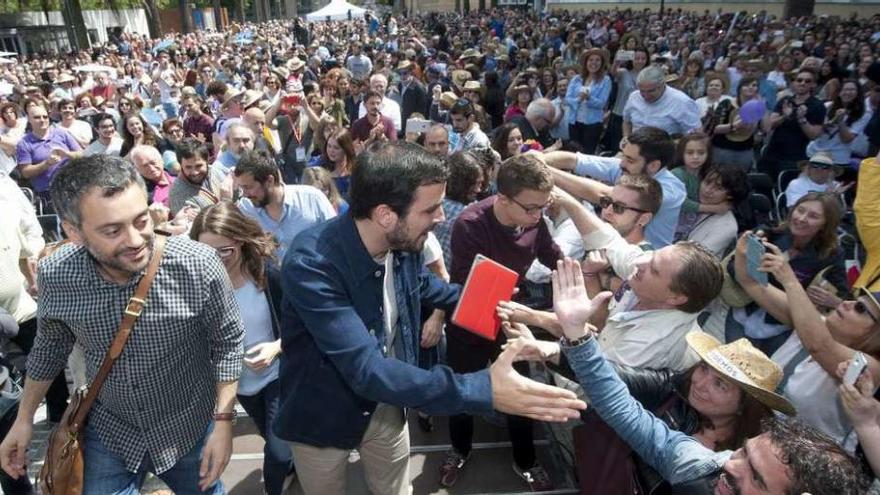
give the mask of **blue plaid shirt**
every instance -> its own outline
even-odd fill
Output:
[[[459,215],[464,209],[466,205],[457,201],[445,197],[442,202],[442,207],[446,220],[434,228],[434,233],[441,245],[445,264],[447,267],[451,266],[451,242],[452,228]]]

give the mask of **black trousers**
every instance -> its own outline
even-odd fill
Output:
[[[65,375],[62,371],[52,382],[46,396],[47,410],[47,415],[50,422],[60,422],[67,405],[69,394]],[[36,317],[19,325],[19,332],[17,336],[11,339],[15,343],[27,354],[31,352],[37,332]]]
[[[622,127],[623,123],[623,117],[615,114],[611,112],[602,142],[603,147],[603,151],[611,151],[616,153],[620,147],[620,143],[623,137],[623,131]]]
[[[590,154],[594,154],[596,150],[603,131],[603,126],[601,123],[591,124],[585,124],[577,122],[569,126],[569,136],[571,140],[576,142],[582,147],[583,153]]]
[[[492,342],[470,334],[458,328],[447,327],[447,363],[456,373],[466,373],[479,371],[484,369],[497,358],[501,346],[506,340],[501,332],[496,342]],[[535,463],[535,451],[533,437],[533,425],[532,420],[519,416],[505,415],[515,463],[523,470],[531,469]],[[450,438],[453,448],[466,457],[472,449],[474,420],[471,415],[462,414],[449,417]],[[528,362],[514,363],[514,368],[522,375],[529,376]]]

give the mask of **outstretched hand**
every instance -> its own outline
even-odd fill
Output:
[[[585,335],[585,325],[598,308],[606,306],[611,296],[611,292],[603,292],[597,295],[594,299],[590,300],[585,287],[579,263],[571,258],[566,258],[557,262],[557,270],[553,272],[552,279],[554,310],[566,336],[570,340],[574,340]]]
[[[556,387],[536,382],[521,375],[513,368],[513,363],[524,350],[528,342],[518,338],[507,346],[490,368],[490,378],[492,386],[493,406],[496,410],[509,414],[527,417],[539,421],[563,422],[580,417],[580,411],[586,409],[586,404],[577,398],[573,392]]]

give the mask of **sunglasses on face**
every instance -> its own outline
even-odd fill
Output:
[[[647,213],[647,211],[645,210],[629,206],[619,201],[615,201],[609,196],[604,196],[599,199],[599,205],[602,210],[610,206],[611,206],[614,213],[619,215],[624,213],[628,210],[630,210],[641,213]]]
[[[857,300],[854,304],[853,309],[858,313],[862,315],[867,315],[875,324],[879,323],[878,318],[871,313],[868,309],[867,305],[863,302]]]

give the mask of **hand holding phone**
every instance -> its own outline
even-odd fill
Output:
[[[864,371],[866,369],[867,363],[866,357],[860,352],[856,352],[847,368],[842,380],[842,383],[848,385],[854,385],[858,378]]]
[[[746,252],[747,270],[748,275],[760,284],[764,286],[768,285],[769,281],[767,273],[760,270],[762,259],[766,252],[766,248],[760,238],[754,235],[749,235],[747,238]]]

